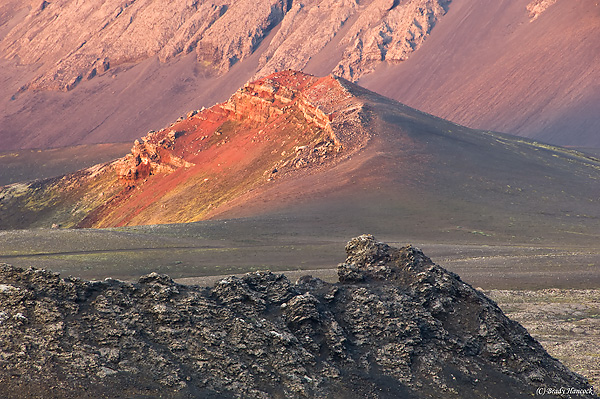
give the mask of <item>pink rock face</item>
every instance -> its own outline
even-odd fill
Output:
[[[154,56],[165,62],[177,55],[190,53],[195,50],[199,61],[209,63],[220,71],[225,71],[234,63],[250,54],[268,31],[282,19],[287,7],[282,0],[266,0],[249,6],[244,2],[223,1],[215,3],[182,0],[169,2],[119,0],[79,2],[62,0],[31,9],[27,17],[11,31],[3,41],[0,48],[7,58],[18,57],[24,64],[43,63],[41,74],[31,82],[31,89],[47,89],[70,90],[83,78],[91,78],[113,66],[129,63],[135,63]]]
[[[70,91],[84,79],[91,79],[115,66],[139,62],[156,55],[164,63],[178,56],[194,52],[199,63],[213,67],[218,73],[225,73],[236,63],[250,57],[275,26],[280,27],[259,62],[257,77],[288,68],[301,69],[339,33],[347,23],[352,27],[341,34],[343,51],[335,69],[337,74],[354,81],[382,60],[400,61],[417,49],[443,14],[448,0],[412,0],[401,3],[389,0],[376,0],[366,5],[349,0],[343,2],[328,0],[311,1],[304,5],[281,0],[200,2],[183,0],[163,2],[120,0],[76,2],[71,0],[42,3],[30,9],[28,15],[9,32],[0,44],[0,50],[6,58],[17,58],[24,64],[42,64],[38,75],[29,83],[29,89]]]
[[[546,9],[558,1],[556,0],[532,0],[527,6],[527,10],[529,11],[531,20],[532,21],[538,18]]]

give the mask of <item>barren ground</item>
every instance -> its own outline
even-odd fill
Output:
[[[512,290],[490,290],[485,293],[496,301],[509,317],[521,323],[544,347],[548,352],[572,370],[588,378],[594,387],[596,392],[600,392],[600,290],[548,289],[534,291]]]

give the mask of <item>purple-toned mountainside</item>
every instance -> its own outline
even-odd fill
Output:
[[[402,0],[341,1],[323,0],[301,1],[263,0],[256,2],[223,0],[217,2],[180,0],[167,2],[121,0],[77,2],[73,0],[23,2],[10,0],[0,5],[0,150],[55,147],[94,143],[132,141],[140,132],[159,128],[188,111],[226,100],[240,86],[250,80],[290,68],[323,76],[333,73],[425,111],[471,127],[515,133],[560,144],[599,147],[597,106],[599,98],[598,54],[599,10],[593,1],[499,1],[492,7],[474,0]]]

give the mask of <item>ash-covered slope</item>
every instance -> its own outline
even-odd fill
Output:
[[[600,120],[597,115],[600,101],[600,39],[600,5],[590,1],[548,0],[519,1],[507,0],[495,1],[493,5],[477,0],[455,0],[423,46],[405,62],[381,68],[361,81],[361,85],[413,107],[469,127],[505,132],[561,145],[600,147]]]
[[[507,318],[495,303],[453,274],[436,265],[419,250],[410,246],[394,249],[365,234],[348,242],[346,262],[338,266],[340,282],[334,285],[306,276],[293,285],[285,276],[261,272],[223,279],[212,288],[178,285],[165,275],[150,274],[133,283],[111,280],[87,282],[36,269],[24,270],[5,265],[0,268],[0,357],[0,392],[7,398],[127,397],[298,398],[509,398],[530,398],[542,387],[568,387],[579,390],[581,398],[596,398],[587,382],[554,359],[519,324]]]

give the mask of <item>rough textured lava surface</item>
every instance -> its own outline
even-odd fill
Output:
[[[176,284],[167,276],[154,273],[141,277],[137,283],[110,280],[89,282],[38,269],[21,269],[2,264],[0,271],[0,392],[7,398],[119,397],[288,398],[530,398],[541,387],[571,387],[581,393],[580,398],[596,398],[587,382],[547,354],[520,324],[507,318],[493,301],[432,261],[412,245],[397,249],[376,241],[372,235],[362,235],[346,244],[347,260],[338,266],[339,283],[332,284],[307,276],[292,284],[285,276],[263,271],[221,280],[212,289]]]

